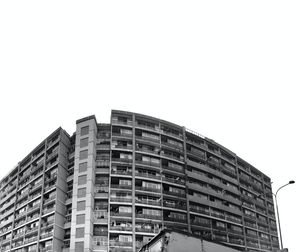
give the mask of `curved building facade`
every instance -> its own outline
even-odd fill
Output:
[[[76,121],[76,132],[70,137],[61,127],[48,137],[25,158],[1,181],[0,210],[0,237],[1,251],[27,252],[32,251],[136,251],[164,228],[179,229],[209,240],[220,242],[242,251],[276,251],[279,247],[270,178],[226,148],[215,142],[185,128],[163,120],[135,113],[112,110],[110,124],[98,124],[94,116],[84,118]]]

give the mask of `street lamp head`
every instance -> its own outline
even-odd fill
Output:
[[[289,181],[289,184],[294,184],[295,182],[296,181],[293,180]]]

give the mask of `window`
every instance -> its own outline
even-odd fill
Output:
[[[80,142],[80,148],[82,148],[88,146],[88,138],[83,138],[85,139],[81,139]]]
[[[148,215],[161,216],[161,211],[160,210],[150,209],[143,209],[143,214]]]
[[[132,181],[130,180],[126,180],[120,179],[119,181],[119,185],[124,185],[131,186],[132,185]]]
[[[119,209],[119,213],[131,213],[132,212],[132,208],[130,207],[126,207],[120,206]]]
[[[80,173],[83,172],[87,171],[87,162],[83,163],[80,163],[79,166],[79,171]]]
[[[80,151],[79,159],[82,160],[82,159],[86,159],[88,156],[88,150],[83,150],[85,151]]]
[[[89,133],[89,126],[84,126],[86,127],[82,127],[81,130],[81,136],[86,135]]]
[[[78,203],[77,201],[77,211],[80,211],[85,210],[86,204],[85,203],[87,202],[83,201],[79,201]]]
[[[226,228],[226,227],[225,223],[219,222],[217,220],[216,225],[216,227],[221,228]]]
[[[84,242],[75,242],[75,252],[84,252]]]
[[[132,130],[126,129],[120,129],[120,134],[125,135],[131,135],[132,134]]]
[[[81,215],[77,215],[76,218],[76,224],[84,224],[85,222],[85,214],[79,214]]]
[[[76,228],[76,231],[75,238],[83,238],[84,236],[84,228]]]
[[[79,190],[78,188],[78,193],[77,197],[79,198],[87,196],[86,195],[86,188],[80,188]]]
[[[157,190],[161,189],[161,185],[159,184],[148,182],[142,181],[142,187],[154,189],[158,189]]]
[[[83,176],[79,176],[78,179],[78,185],[82,185],[87,183],[87,175],[81,175]]]
[[[132,242],[132,236],[130,235],[120,235],[119,237],[119,241],[124,242]]]

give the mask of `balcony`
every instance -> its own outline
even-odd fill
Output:
[[[132,230],[132,226],[125,226],[117,225],[115,226],[111,226],[110,229],[112,231],[127,231],[131,232]]]
[[[53,231],[49,232],[43,234],[43,233],[40,235],[40,239],[45,239],[53,236]]]
[[[113,202],[125,202],[132,203],[132,198],[126,197],[110,197],[110,201]]]
[[[40,248],[40,252],[53,252],[53,247],[50,245],[51,246],[43,247]]]
[[[25,233],[25,234],[29,234],[33,232],[37,232],[38,230],[38,226],[31,228],[26,230]]]
[[[54,195],[48,198],[49,199],[44,199],[44,204],[47,204],[53,201],[55,201],[56,197],[56,195]]]
[[[112,117],[111,121],[113,125],[125,125],[132,126],[133,124],[132,120],[125,120],[127,121],[118,120],[118,118],[116,118]]]
[[[119,162],[129,164],[131,164],[133,160],[129,158],[112,158],[112,161],[115,162]]]
[[[178,165],[179,166],[172,164],[174,165],[170,165],[170,163],[168,166],[164,165],[162,166],[163,168],[164,169],[180,173],[184,173],[184,168],[182,166]]]
[[[209,227],[210,229],[211,225],[210,221],[203,221],[195,219],[193,220],[191,220],[191,224],[194,225],[205,227]]]
[[[97,149],[102,150],[109,150],[110,148],[110,144],[97,144]]]
[[[32,192],[36,190],[37,189],[42,186],[43,182],[41,181],[37,183],[30,188],[30,192]]]
[[[93,249],[96,250],[107,251],[108,247],[108,242],[107,240],[103,240],[103,238],[99,236],[94,236],[93,239]]]
[[[168,159],[172,159],[180,162],[184,162],[184,160],[183,156],[178,157],[178,156],[167,153],[163,151],[161,152],[161,156]]]
[[[148,205],[161,206],[161,201],[159,200],[143,199],[136,198],[136,204],[144,204]]]
[[[165,194],[178,197],[185,198],[186,198],[186,194],[184,193],[175,192],[164,190],[163,189],[163,194]]]
[[[241,245],[244,245],[244,241],[243,238],[239,238],[229,237],[229,243]]]
[[[110,246],[125,247],[132,247],[132,242],[127,242],[114,240],[110,240],[109,242]]]
[[[27,210],[27,214],[31,213],[32,212],[37,209],[39,209],[41,205],[39,204],[37,204],[33,206],[28,208]]]
[[[32,216],[27,217],[27,221],[29,221],[33,219],[35,219],[39,217],[39,214],[35,214]]]
[[[178,176],[178,178],[164,177],[166,176],[162,177],[162,180],[168,182],[175,184],[185,185],[185,181],[184,180],[179,178]]]
[[[169,216],[165,216],[163,219],[165,220],[163,221],[178,222],[183,223],[187,223],[187,220],[186,219],[182,219]]]
[[[28,238],[26,239],[25,237],[24,244],[25,244],[37,241],[37,237],[35,236],[33,237]]]
[[[124,133],[116,132],[112,132],[112,137],[121,137],[128,138],[132,139],[133,134],[131,133],[132,134],[128,133]]]
[[[184,205],[174,204],[166,202],[164,202],[163,205],[165,207],[177,209],[186,210],[186,206]]]
[[[146,129],[152,131],[159,132],[160,130],[158,125],[156,125],[153,127],[149,125],[144,124],[137,122],[135,122],[135,127],[137,128]]]
[[[108,222],[108,214],[107,210],[95,210],[94,213],[94,224],[107,224]]]
[[[58,155],[58,147],[54,148],[56,149],[52,149],[54,150],[49,154],[47,156],[47,161],[51,160],[52,158]]]
[[[132,217],[132,213],[128,212],[110,212],[110,215],[116,217]]]
[[[160,167],[160,163],[142,160],[136,160],[135,163],[138,164],[147,166]]]
[[[49,185],[46,185],[44,190],[46,191],[44,192],[49,191],[57,186],[54,185],[56,184],[51,185],[47,184]]]
[[[161,176],[159,175],[154,175],[149,173],[137,172],[135,174],[136,177],[151,178],[149,179],[161,180]]]
[[[111,189],[123,189],[132,190],[132,185],[122,184],[111,184]]]
[[[104,160],[96,160],[96,167],[109,167],[110,165],[110,161],[108,160],[102,161]]]
[[[135,186],[135,190],[150,192],[161,193],[161,189],[159,188],[147,187],[139,186]]]
[[[95,172],[99,174],[108,174],[109,172],[109,168],[97,168],[96,166]]]
[[[126,176],[124,175],[132,176],[132,170],[128,170],[126,169],[122,170],[112,169],[111,171],[111,175],[122,175]]]
[[[43,210],[43,215],[51,212],[55,210],[55,207],[50,207],[52,208],[47,208]]]
[[[161,220],[162,218],[162,216],[160,215],[153,215],[145,214],[137,213],[136,216],[136,218],[148,219],[152,219]]]
[[[209,213],[210,213],[208,208],[202,208],[191,205],[190,206],[190,212],[200,213],[202,214],[209,215]]]

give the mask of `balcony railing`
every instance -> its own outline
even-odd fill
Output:
[[[128,217],[132,217],[132,213],[124,212],[110,212],[110,215],[113,216]]]
[[[34,237],[28,238],[24,240],[24,243],[28,243],[32,242],[37,241],[37,237],[36,236]]]
[[[26,230],[25,233],[26,234],[33,232],[38,230],[38,226],[31,228]]]
[[[155,192],[160,193],[161,191],[161,189],[159,188],[146,187],[140,186],[135,186],[136,191],[137,190],[144,191]]]
[[[142,177],[154,179],[159,180],[161,180],[161,176],[159,175],[155,175],[147,173],[136,172],[135,175],[137,177]]]
[[[162,218],[162,216],[160,215],[156,215],[142,214],[137,213],[136,216],[136,218],[150,219],[154,219],[161,220]]]
[[[182,219],[174,217],[169,216],[165,216],[163,219],[164,219],[164,221],[178,222],[183,223],[187,223],[187,220],[186,219]]]
[[[122,197],[110,197],[110,201],[113,202],[127,202],[131,203],[132,202],[132,198]]]
[[[129,227],[117,225],[118,226],[112,226],[111,225],[110,230],[117,231],[132,231],[132,226],[130,227],[129,225]]]
[[[114,246],[127,247],[132,247],[132,242],[127,242],[112,240],[109,241],[110,246]]]
[[[150,205],[161,206],[161,201],[155,200],[146,199],[142,199],[136,198],[136,204],[143,204]]]
[[[164,208],[165,207],[177,209],[186,210],[186,205],[181,205],[174,203],[176,204],[165,202],[163,204]]]
[[[137,160],[136,161],[135,160],[136,164],[146,165],[149,166],[160,167],[160,163],[153,162],[149,161]]]
[[[164,190],[163,189],[163,193],[166,194],[176,196],[183,198],[187,197],[186,196],[186,194],[184,193],[175,192]]]
[[[118,184],[111,184],[111,188],[116,189],[130,189],[131,190],[132,189],[132,185],[120,184],[122,185]]]

